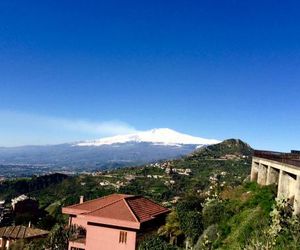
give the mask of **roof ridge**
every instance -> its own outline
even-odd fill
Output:
[[[135,213],[132,208],[127,201],[127,198],[137,197],[135,196],[128,196],[130,197],[126,197],[123,199],[125,204],[128,208],[131,214],[132,214],[136,221],[140,223],[140,221],[138,217]]]
[[[144,196],[140,195],[129,195],[127,196],[123,199],[127,199],[138,198],[142,198],[140,197],[145,198]]]
[[[86,201],[82,203],[78,203],[68,206],[71,207],[75,207],[82,204],[85,204],[93,202],[104,199],[105,198],[117,195],[123,195],[121,194],[111,194],[109,195],[103,196],[98,198]]]
[[[99,208],[95,209],[94,210],[83,213],[84,214],[89,214],[102,209],[106,207],[116,203],[126,198],[122,197],[121,198],[114,201],[103,206]],[[105,196],[102,198],[106,197],[108,196]]]

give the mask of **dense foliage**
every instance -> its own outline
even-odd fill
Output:
[[[145,239],[139,246],[139,250],[176,250],[176,248],[167,243],[159,237],[157,236],[152,236],[152,237]]]
[[[57,173],[54,174],[41,176],[37,177],[35,176],[31,178],[27,178],[12,180],[2,182],[0,186],[0,199],[10,199],[16,196],[26,193],[26,194],[37,191],[37,192],[46,188],[52,185],[58,184],[59,183],[68,178],[68,176],[63,174]]]

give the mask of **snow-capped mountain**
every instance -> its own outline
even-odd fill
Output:
[[[68,171],[73,170],[84,170],[107,169],[126,166],[134,166],[161,160],[172,159],[191,153],[196,149],[204,146],[218,143],[219,141],[211,139],[204,139],[202,138],[180,133],[170,129],[162,128],[139,132],[132,134],[109,137],[96,140],[73,143],[68,143],[56,145],[32,146],[27,146],[7,148],[0,148],[0,165],[21,165],[28,166],[29,170],[31,166],[42,166],[53,171],[64,170]],[[0,166],[0,175],[3,174]],[[20,170],[25,171],[21,167]]]
[[[209,145],[219,143],[220,141],[213,139],[206,139],[185,134],[176,131],[168,128],[161,128],[157,129],[154,129],[146,131],[143,131],[131,134],[123,135],[119,135],[111,137],[102,138],[102,139],[86,141],[75,144],[77,146],[98,146],[116,144],[120,144],[132,142],[140,143],[143,142],[153,143],[154,144],[179,146],[182,145],[197,145],[198,147],[202,145]]]

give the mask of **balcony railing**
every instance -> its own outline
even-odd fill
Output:
[[[257,157],[271,160],[287,164],[292,165],[298,167],[300,167],[300,154],[294,153],[285,153],[269,151],[265,151],[255,150],[254,153],[254,157]]]
[[[79,236],[71,238],[69,240],[69,249],[75,248],[76,249],[85,249],[86,245],[86,237],[82,235]]]

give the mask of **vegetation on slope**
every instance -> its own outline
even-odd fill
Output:
[[[189,155],[180,159],[141,166],[103,172],[95,175],[82,175],[65,178],[59,180],[51,177],[43,177],[47,180],[53,180],[40,185],[36,177],[31,180],[17,180],[3,183],[0,187],[2,197],[7,199],[19,194],[24,193],[38,199],[41,208],[46,211],[47,216],[41,219],[37,226],[46,228],[47,226],[57,224],[53,227],[50,239],[43,243],[33,244],[35,249],[40,249],[36,246],[56,242],[58,235],[64,235],[64,239],[57,239],[62,244],[66,243],[68,232],[64,232],[63,226],[66,220],[61,213],[61,207],[72,204],[77,203],[80,195],[84,195],[86,200],[117,192],[143,195],[170,207],[172,211],[167,218],[166,224],[159,229],[157,233],[141,243],[140,249],[260,249],[284,249],[298,249],[300,236],[298,232],[299,220],[292,216],[287,202],[275,202],[275,186],[260,187],[256,184],[247,182],[247,177],[250,171],[252,149],[249,145],[239,140],[231,139],[219,144],[200,149]]]
[[[68,176],[63,174],[57,173],[49,175],[39,176],[38,177],[34,176],[31,178],[25,178],[5,181],[1,183],[0,188],[0,199],[8,200],[22,194],[29,194],[33,192],[38,192],[47,188],[47,187],[61,183],[64,180],[68,178]]]
[[[229,139],[227,140],[226,140],[221,143],[212,145],[207,147],[201,148],[193,153],[192,155],[204,158],[209,158],[214,157],[212,158],[217,158],[228,155],[243,156],[251,156],[253,152],[253,151],[249,144],[246,143],[239,139]]]

